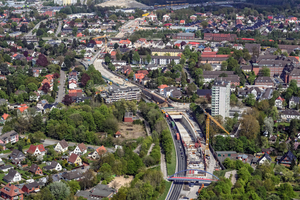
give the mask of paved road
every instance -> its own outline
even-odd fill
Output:
[[[55,102],[59,103],[62,102],[63,98],[65,94],[65,90],[64,86],[65,86],[66,75],[64,71],[62,70],[60,70],[60,82],[58,94],[56,100],[55,98]]]
[[[177,158],[176,157],[177,163],[177,167],[175,171],[176,172],[178,172],[187,169],[186,162],[186,157],[185,152],[184,152],[182,143],[175,140],[175,137],[176,133],[171,127],[171,123],[168,118],[167,121],[167,123],[171,132],[173,141],[175,145],[176,154]],[[171,186],[169,195],[167,196],[166,200],[178,200],[182,190],[183,182],[173,182]],[[178,176],[185,176],[185,172],[181,172]],[[173,175],[171,174],[167,173],[169,174],[167,175]]]
[[[61,31],[62,25],[62,21],[59,21],[59,24],[55,34],[56,38],[57,36]]]
[[[44,23],[48,20],[43,20],[41,21],[37,24],[36,25],[36,26],[27,33],[26,36],[33,36],[32,32],[34,29],[38,29],[42,21]]]

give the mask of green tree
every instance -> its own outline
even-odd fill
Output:
[[[139,63],[140,59],[139,53],[136,51],[135,51],[133,56],[133,60],[137,63]]]
[[[70,188],[70,190],[72,194],[76,194],[77,191],[81,189],[80,186],[79,182],[74,180],[70,180],[72,181],[68,181],[67,183]]]
[[[70,189],[65,183],[61,182],[54,182],[52,183],[48,186],[48,187],[53,196],[58,200],[62,200],[67,199],[68,196],[69,198],[70,193]]]
[[[78,28],[77,27],[73,27],[72,32],[73,36],[76,36],[78,31]]]
[[[288,183],[282,183],[284,184],[280,184],[280,185],[277,189],[277,193],[279,197],[283,200],[288,200],[296,197],[297,196],[293,190],[293,187]]]
[[[269,77],[270,77],[270,69],[268,67],[264,66],[263,65],[261,72],[262,76]]]

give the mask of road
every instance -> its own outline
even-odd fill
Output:
[[[63,98],[65,94],[65,90],[64,86],[65,86],[66,75],[64,71],[62,70],[60,70],[60,82],[58,94],[56,99],[55,100],[56,103],[58,103],[62,102]]]
[[[124,87],[125,86],[131,86],[129,87],[136,86],[130,83],[131,82],[126,81],[123,79],[115,75],[110,72],[105,68],[104,67],[102,64],[103,60],[97,59],[94,63],[95,69],[101,72],[101,75],[105,77],[106,78],[110,79],[112,81],[116,84],[123,85],[125,83]]]
[[[61,31],[62,25],[62,21],[59,21],[59,24],[55,34],[56,38],[57,36]]]
[[[26,35],[27,36],[33,36],[32,32],[34,29],[38,29],[42,21],[44,23],[48,20],[43,20],[41,21],[37,24],[36,24],[34,28],[29,31]]]
[[[171,127],[171,122],[167,118],[168,125],[171,132],[173,141],[175,145],[176,155],[177,159],[177,167],[175,171],[176,172],[178,172],[187,169],[186,162],[186,157],[185,152],[184,152],[182,143],[175,140],[176,133]],[[183,182],[173,182],[171,186],[170,192],[166,199],[167,200],[178,200],[182,190]],[[183,172],[181,173],[179,173],[178,176],[185,176],[185,173]],[[170,175],[172,174],[167,174]]]
[[[133,33],[134,29],[140,25],[139,20],[144,20],[144,16],[143,18],[139,18],[132,20],[131,20],[126,23],[121,27],[119,28],[120,32],[114,37],[118,38],[122,38],[124,37],[126,33]]]

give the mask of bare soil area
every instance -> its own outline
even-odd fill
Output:
[[[109,7],[116,6],[124,8],[147,8],[148,6],[146,5],[133,0],[111,0],[95,5],[98,6],[105,7]]]
[[[122,139],[122,138],[128,140],[132,139],[136,139],[140,137],[144,137],[146,136],[146,132],[143,125],[135,125],[131,123],[119,123],[119,130],[122,136],[122,137],[119,138]]]
[[[114,187],[118,190],[120,187],[130,183],[133,179],[133,176],[129,176],[128,178],[124,178],[124,176],[118,176],[120,177],[115,177],[114,180],[109,183],[109,187]]]

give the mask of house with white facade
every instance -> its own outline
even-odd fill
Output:
[[[54,170],[57,171],[61,171],[62,169],[62,168],[61,164],[55,161],[50,161],[52,162],[48,162],[47,161],[46,166],[43,167],[44,170],[48,170],[50,171]]]
[[[20,173],[18,171],[11,169],[8,173],[8,174],[3,177],[3,180],[9,183],[13,183],[16,182],[21,181],[22,178]]]
[[[45,155],[46,151],[43,145],[44,144],[40,144],[38,145],[31,145],[29,149],[28,148],[27,153],[35,156],[40,155]]]
[[[65,140],[61,140],[63,141],[58,142],[54,149],[55,151],[60,152],[64,152],[68,150],[68,144]]]
[[[80,143],[82,144],[78,144],[74,150],[73,153],[79,155],[79,154],[83,154],[87,153],[87,148],[84,143]]]

